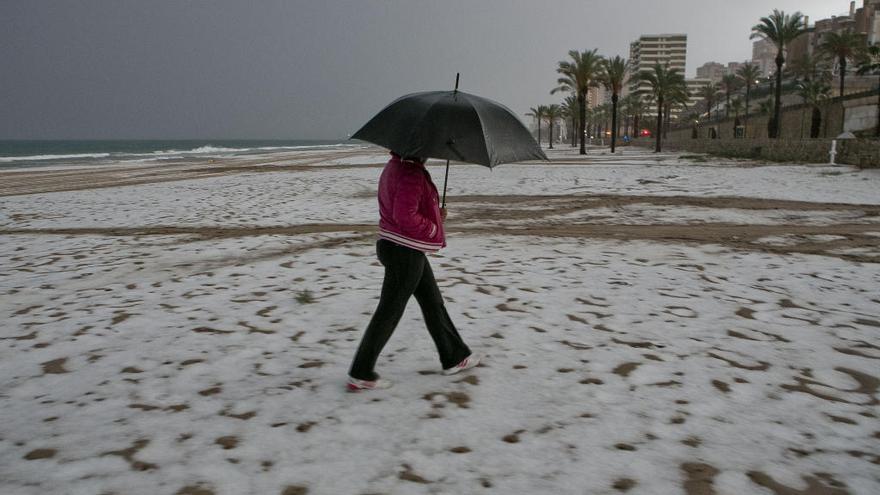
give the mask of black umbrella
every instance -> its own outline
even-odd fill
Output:
[[[398,98],[377,114],[351,137],[382,146],[404,157],[447,159],[446,178],[448,173],[449,159],[482,165],[491,168],[499,164],[547,158],[529,132],[511,110],[501,104],[485,98],[459,91],[457,77],[455,91],[438,91],[414,93]],[[445,206],[446,181],[444,181],[443,205]]]

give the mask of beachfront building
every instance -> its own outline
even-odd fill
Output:
[[[880,0],[863,0],[863,7],[852,12],[855,19],[855,31],[866,34],[867,42],[872,45],[880,44]],[[851,11],[853,11],[853,6],[851,3]]]
[[[696,74],[697,78],[710,80],[716,83],[719,83],[726,72],[726,67],[720,63],[712,61],[713,62],[708,62],[697,68]]]
[[[635,74],[652,70],[653,66],[658,63],[678,70],[684,74],[686,64],[687,34],[658,34],[656,35],[643,35],[637,40],[630,43],[630,57],[631,69]],[[635,92],[645,94],[650,93],[650,86],[644,82],[640,82],[634,78],[629,87],[630,92]]]
[[[762,75],[767,76],[773,75],[776,71],[775,58],[777,54],[777,50],[775,44],[769,40],[759,39],[753,43],[751,62],[759,67]]]
[[[612,92],[601,85],[597,85],[589,88],[587,95],[587,107],[592,109],[599,106],[611,103]]]
[[[692,111],[700,105],[704,103],[704,99],[701,95],[702,88],[715,81],[711,80],[713,79],[697,77],[697,78],[686,79],[686,82],[689,95],[688,103],[687,105],[690,113]]]
[[[739,62],[730,62],[726,65],[712,61],[713,62],[708,62],[697,68],[696,74],[698,79],[707,79],[717,84],[721,83],[722,79],[725,75],[736,74],[737,72],[744,64]]]
[[[830,33],[856,32],[864,35],[867,45],[880,43],[880,0],[863,0],[863,6],[857,9],[855,1],[850,2],[849,11],[832,17],[818,20],[811,26],[809,17],[804,17],[804,24],[806,28],[806,32],[791,43],[787,49],[787,59],[797,60],[807,55],[812,56],[816,54],[826,35]]]
[[[660,64],[676,69],[683,74],[686,66],[687,34],[655,34],[653,35],[643,35],[637,40],[630,43],[630,55],[631,73],[636,74],[652,70],[655,64]],[[639,94],[645,99],[651,94],[651,88],[648,83],[639,81],[637,77],[631,77],[627,92]],[[675,108],[672,113],[672,118],[677,118],[680,112]],[[656,114],[654,109],[648,111],[647,115]]]

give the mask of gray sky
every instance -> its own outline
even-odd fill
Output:
[[[452,88],[456,71],[462,73],[461,89],[500,101],[521,115],[531,106],[557,102],[559,95],[548,95],[556,80],[555,67],[570,49],[599,49],[600,54],[627,56],[629,43],[641,34],[683,32],[688,34],[688,77],[705,61],[727,62],[751,57],[750,27],[775,7],[788,11],[799,10],[814,19],[848,11],[847,0],[469,0],[263,0],[257,1],[221,0],[103,0],[0,0],[0,139],[231,138],[333,139],[347,136],[394,98],[410,92]]]

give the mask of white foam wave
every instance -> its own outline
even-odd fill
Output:
[[[110,153],[93,153],[89,154],[77,154],[55,155],[40,155],[22,156],[0,157],[0,163],[6,163],[18,161],[38,161],[51,160],[72,159],[95,158],[105,158],[110,156]]]
[[[67,154],[49,155],[36,155],[0,157],[0,163],[58,160],[71,159],[106,158],[113,156],[124,157],[148,157],[156,159],[166,159],[181,158],[193,155],[228,154],[250,152],[275,151],[290,150],[288,151],[315,149],[334,149],[359,147],[359,144],[351,144],[340,143],[336,144],[281,146],[271,146],[247,148],[234,148],[219,146],[207,145],[187,150],[170,149],[166,150],[160,150],[148,153],[135,153],[115,152],[111,154],[106,152],[100,153]]]

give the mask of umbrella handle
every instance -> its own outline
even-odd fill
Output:
[[[442,200],[442,208],[445,208],[446,202],[446,194],[448,178],[449,168],[449,160],[447,160],[446,164],[446,168],[444,180],[444,184]]]
[[[446,202],[446,194],[448,178],[449,168],[449,159],[446,163],[446,168],[444,180],[444,184],[442,200],[442,208],[445,208]],[[454,95],[457,91],[459,86],[459,81],[460,73],[456,73],[456,77],[455,84]],[[451,140],[448,144],[449,145],[453,144]]]

